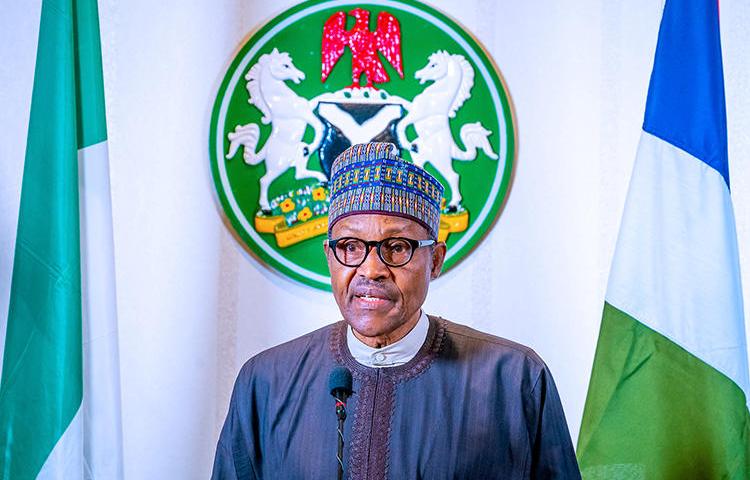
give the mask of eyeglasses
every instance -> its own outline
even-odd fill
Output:
[[[383,263],[392,267],[399,267],[408,263],[412,259],[415,249],[436,244],[435,240],[431,239],[425,240],[417,240],[400,237],[391,237],[378,241],[367,241],[353,237],[343,237],[329,240],[328,244],[338,262],[347,267],[358,267],[364,263],[372,247],[376,247],[378,256]]]

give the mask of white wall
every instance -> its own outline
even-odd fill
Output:
[[[339,318],[331,296],[282,278],[245,253],[222,222],[208,167],[207,138],[210,109],[225,68],[247,33],[292,2],[235,1],[133,1],[100,0],[100,8],[111,166],[120,335],[126,476],[133,479],[206,478],[234,376],[245,359],[259,351]],[[573,435],[577,437],[595,346],[608,271],[640,128],[662,4],[660,0],[497,2],[486,0],[445,0],[432,3],[455,18],[484,43],[504,75],[515,109],[519,148],[515,177],[505,210],[493,230],[469,258],[433,284],[426,311],[531,345],[546,359],[556,377]],[[0,250],[0,312],[7,312],[13,251],[40,9],[38,1],[0,3]],[[721,2],[731,170],[747,299],[750,253],[750,72],[746,48],[750,43],[750,6],[739,0]]]

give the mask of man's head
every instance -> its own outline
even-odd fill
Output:
[[[331,205],[329,213],[329,239],[325,245],[334,296],[344,317],[361,339],[375,346],[393,342],[404,336],[416,323],[431,280],[439,275],[446,252],[445,244],[437,241],[442,190],[440,183],[422,169],[399,158],[395,145],[384,143],[352,146],[339,156],[332,166],[331,183]]]

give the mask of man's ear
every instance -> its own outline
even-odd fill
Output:
[[[436,279],[440,275],[443,265],[445,258],[447,248],[445,242],[438,242],[434,247],[432,253],[431,279]]]

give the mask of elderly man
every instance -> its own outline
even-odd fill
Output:
[[[337,427],[333,401],[328,390],[328,375],[335,366],[345,366],[354,374],[353,394],[348,403],[349,419],[345,425],[344,471],[350,479],[576,479],[580,476],[559,397],[546,365],[530,348],[422,312],[430,281],[439,275],[446,252],[445,244],[437,241],[443,186],[424,170],[399,158],[396,146],[384,142],[350,146],[332,165],[328,239],[324,245],[330,271],[333,293],[344,320],[258,354],[243,365],[236,382],[226,422],[219,438],[213,473],[213,479],[332,479],[337,473]]]

